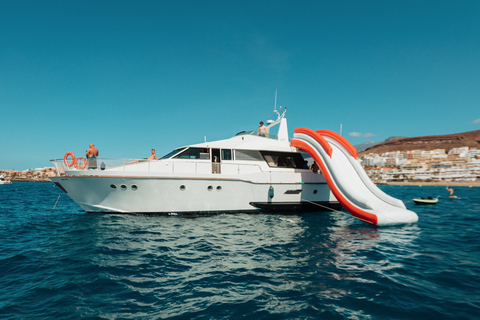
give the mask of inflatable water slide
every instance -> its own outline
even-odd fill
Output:
[[[407,209],[402,201],[388,195],[378,188],[370,179],[357,160],[357,151],[344,137],[332,131],[326,130],[315,131],[307,128],[296,128],[294,137],[291,141],[291,145],[308,153],[319,165],[330,189],[341,205],[351,214],[362,221],[378,226],[388,226],[415,223],[419,220],[416,213]]]

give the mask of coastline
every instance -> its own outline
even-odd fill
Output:
[[[380,183],[377,185],[398,185],[405,186],[403,185],[412,186],[457,186],[476,187],[480,187],[480,181],[456,181],[452,182],[394,182]]]
[[[41,179],[22,178],[21,178],[15,178],[10,181],[15,182],[52,182],[49,178]]]
[[[387,185],[410,186],[452,186],[475,187],[480,187],[480,181],[466,181],[444,182],[392,182],[374,183],[377,185]],[[17,178],[12,180],[12,182],[53,182],[49,178],[43,179],[33,179],[23,178],[21,179]]]

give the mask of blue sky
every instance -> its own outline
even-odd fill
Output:
[[[290,134],[297,127],[338,131],[342,123],[344,136],[355,145],[368,141],[380,141],[392,136],[417,136],[455,133],[480,129],[480,1],[319,1],[0,1],[0,169],[24,169],[51,166],[49,159],[60,158],[69,150],[83,157],[89,143],[94,143],[104,158],[145,158],[153,147],[160,156],[179,146],[230,137],[241,130],[256,130],[259,121],[273,118],[275,90],[278,90],[277,106],[286,106]]]

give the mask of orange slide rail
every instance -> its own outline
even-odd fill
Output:
[[[331,159],[333,150],[329,143],[321,136],[319,135],[313,130],[306,128],[298,128],[294,129],[295,134],[296,133],[301,133],[312,136],[313,137],[319,142]]]
[[[303,141],[296,139],[291,139],[291,145],[308,153],[320,166],[326,181],[330,189],[341,205],[351,214],[357,218],[365,222],[376,226],[379,218],[374,214],[365,211],[355,206],[346,199],[338,189],[322,159],[314,149],[310,145]],[[326,142],[330,150],[329,154],[326,148],[325,150],[330,157],[332,148],[325,139],[316,132],[312,130],[303,128],[298,128],[293,131],[296,133],[303,133],[311,136],[323,146],[325,145],[320,142],[322,140]]]
[[[329,137],[339,142],[342,146],[346,148],[349,153],[356,159],[357,159],[357,151],[356,149],[349,141],[339,134],[335,132],[328,130],[317,130],[316,132],[321,135]]]

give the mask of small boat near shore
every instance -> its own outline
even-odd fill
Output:
[[[0,178],[0,184],[12,184],[12,181],[7,179],[8,178]]]
[[[414,198],[413,201],[418,204],[436,204],[438,202],[438,198],[426,197],[428,198]]]
[[[11,180],[10,180],[4,176],[0,176],[0,185],[7,184],[12,184]]]

